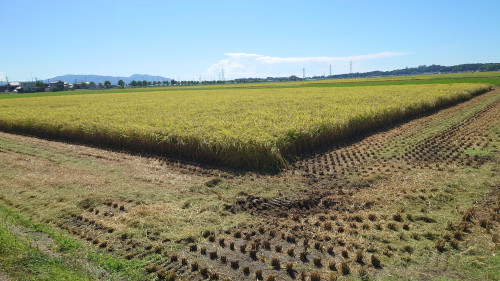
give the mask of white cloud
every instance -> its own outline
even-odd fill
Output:
[[[265,56],[257,54],[241,53],[226,53],[225,55],[230,58],[236,59],[247,58],[254,58],[259,62],[268,64],[285,63],[300,63],[317,62],[330,63],[346,61],[359,61],[376,59],[381,58],[385,58],[404,55],[409,53],[395,52],[383,52],[365,55],[352,56],[346,57],[277,57]]]
[[[409,54],[404,52],[393,52],[388,51],[371,54],[342,57],[275,57],[249,53],[225,53],[226,58],[212,64],[205,73],[205,76],[210,76],[214,79],[219,79],[223,68],[225,79],[231,79],[241,77],[256,77],[279,76],[286,76],[294,73],[284,74],[279,74],[296,71],[303,68],[305,64],[314,69],[315,64],[317,66],[321,65],[321,71],[324,71],[324,64],[344,65],[351,61],[358,63],[371,60],[394,57]],[[314,73],[310,72],[307,76],[310,76]],[[317,73],[318,76],[324,73]]]

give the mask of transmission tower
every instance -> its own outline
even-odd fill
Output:
[[[224,81],[225,81],[224,72],[224,67],[222,67],[221,70],[221,80]]]
[[[352,60],[350,60],[350,75],[352,78]]]
[[[305,79],[305,68],[303,68],[303,79]]]
[[[329,76],[331,76],[332,75],[331,70],[331,65],[330,63],[329,72]]]

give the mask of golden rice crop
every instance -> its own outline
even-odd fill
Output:
[[[290,157],[324,144],[351,135],[461,99],[469,98],[474,94],[488,90],[491,86],[484,84],[440,84],[313,88],[309,87],[285,88],[189,90],[142,92],[124,92],[105,94],[23,98],[0,100],[0,128],[7,131],[15,131],[88,142],[156,153],[165,155],[246,168],[268,170],[283,167]]]

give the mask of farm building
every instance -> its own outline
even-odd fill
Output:
[[[20,90],[21,88],[21,84],[18,82],[10,82],[6,85],[1,85],[0,88],[0,92],[16,92]]]
[[[21,85],[22,92],[35,92],[36,90],[36,82],[22,82]]]
[[[54,81],[49,83],[49,90],[57,89],[57,90],[61,91],[65,89],[65,82],[61,81]]]

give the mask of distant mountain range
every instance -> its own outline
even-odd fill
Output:
[[[98,75],[79,75],[67,74],[69,75],[57,76],[47,80],[54,81],[62,81],[70,83],[74,83],[89,82],[93,81],[97,84],[99,83],[103,83],[108,80],[111,84],[116,85],[119,80],[123,80],[128,85],[132,80],[139,81],[143,81],[145,80],[149,82],[156,81],[166,81],[170,82],[172,79],[160,76],[155,76],[144,74],[135,74],[129,77],[104,76]],[[46,80],[43,81],[46,82]]]

